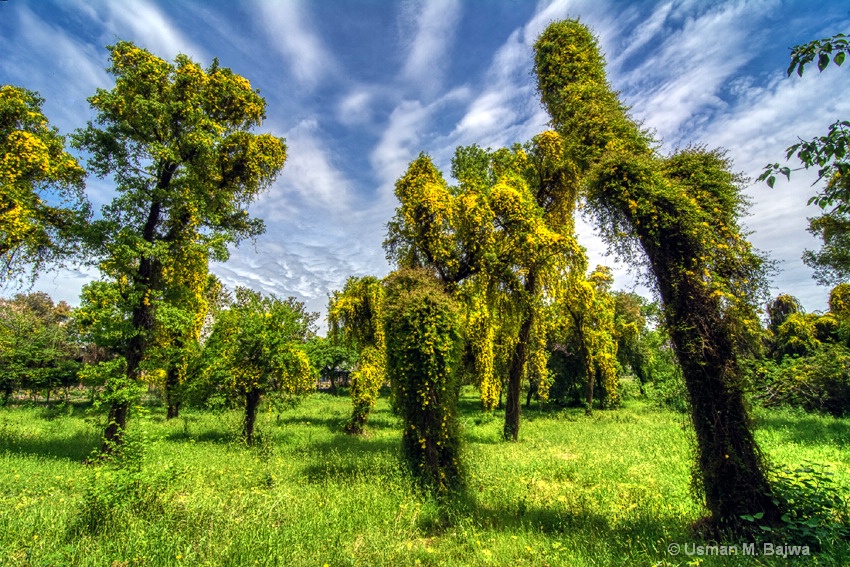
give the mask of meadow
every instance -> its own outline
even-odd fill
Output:
[[[622,409],[584,415],[583,409],[525,410],[518,444],[501,441],[502,413],[482,414],[473,390],[463,390],[461,406],[469,494],[461,501],[441,505],[417,492],[399,459],[400,425],[382,397],[362,437],[346,436],[341,427],[350,412],[350,398],[317,392],[292,409],[265,408],[258,420],[260,439],[251,449],[239,442],[240,412],[183,411],[180,417],[166,422],[163,408],[153,405],[137,409],[130,423],[128,449],[118,462],[85,464],[99,444],[103,418],[81,404],[52,407],[27,403],[0,408],[0,565],[78,565],[82,566],[201,565],[385,566],[408,565],[611,565],[783,565],[850,565],[850,542],[833,542],[799,559],[763,555],[760,541],[752,556],[719,556],[695,537],[692,528],[704,513],[691,494],[692,441],[686,416],[637,399],[627,400]],[[757,438],[777,474],[782,466],[814,468],[814,483],[829,477],[836,493],[846,495],[850,486],[850,421],[785,410],[755,409]]]

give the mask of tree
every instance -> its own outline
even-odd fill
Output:
[[[847,246],[850,242],[850,168],[850,120],[838,120],[829,126],[826,134],[807,140],[802,140],[786,148],[786,161],[795,156],[801,165],[801,169],[817,168],[817,182],[827,180],[826,186],[821,191],[809,199],[808,204],[815,204],[826,212],[821,216],[809,219],[809,232],[823,240],[821,251],[804,251],[803,261],[815,270],[813,276],[821,285],[834,285],[850,279],[850,256],[847,252]],[[791,62],[786,73],[789,77],[796,71],[797,76],[802,77],[806,66],[817,60],[818,71],[823,72],[831,62],[838,66],[842,65],[850,51],[850,42],[845,34],[840,33],[830,38],[821,39],[795,46],[791,52]],[[789,180],[792,169],[779,163],[767,164],[759,179],[774,188],[777,175],[783,175]]]
[[[44,101],[36,93],[17,87],[4,85],[0,87],[0,283],[21,274],[25,266],[31,266],[33,276],[48,263],[66,257],[74,251],[82,229],[89,215],[89,206],[83,192],[85,172],[78,164],[75,158],[65,151],[65,141],[55,128],[51,127],[41,108]]]
[[[457,408],[460,386],[458,368],[460,345],[460,314],[456,304],[445,291],[443,284],[426,270],[399,270],[386,278],[387,291],[385,324],[387,351],[387,373],[391,378],[397,406],[404,422],[402,437],[402,450],[411,472],[424,489],[439,497],[451,496],[464,486]]]
[[[613,280],[610,270],[602,265],[588,275],[586,280],[573,280],[558,307],[562,315],[562,328],[561,333],[574,347],[584,374],[585,398],[585,409],[588,414],[592,412],[594,397],[594,388],[597,383],[601,386],[601,400],[603,407],[618,407],[619,401],[617,367],[617,344],[614,337],[615,330],[614,307],[610,290]]]
[[[448,291],[464,302],[472,329],[470,351],[486,410],[494,406],[499,390],[494,369],[496,326],[516,325],[515,336],[507,370],[507,400],[504,437],[516,441],[519,432],[521,388],[527,374],[538,375],[543,382],[538,390],[545,396],[547,371],[545,358],[546,318],[542,315],[546,294],[555,293],[563,276],[575,272],[569,267],[584,256],[573,235],[573,216],[578,189],[570,164],[563,161],[559,134],[545,131],[527,144],[492,151],[473,146],[457,148],[452,164],[452,174],[460,183],[450,188],[428,157],[421,154],[396,183],[396,195],[401,203],[388,227],[387,256],[401,267],[428,267],[443,282]]]
[[[357,360],[357,353],[351,349],[341,344],[337,344],[331,339],[315,335],[307,344],[305,350],[314,368],[319,375],[319,379],[330,383],[330,392],[336,394],[338,385],[349,375]]]
[[[263,395],[273,395],[275,400],[290,404],[315,388],[316,376],[304,347],[313,335],[311,327],[316,315],[305,312],[304,305],[293,298],[282,300],[272,295],[266,296],[243,287],[236,287],[234,305],[220,313],[205,347],[210,365],[208,369],[213,381],[232,399],[241,401],[245,410],[243,425],[243,436],[248,445],[253,445],[256,413]]]
[[[698,480],[715,528],[744,529],[741,515],[763,513],[766,522],[778,523],[781,515],[766,477],[764,461],[753,436],[751,424],[743,396],[742,372],[739,363],[739,332],[759,324],[754,306],[766,287],[766,264],[746,240],[738,222],[747,206],[741,192],[741,179],[729,171],[730,164],[722,152],[690,147],[665,158],[656,154],[653,141],[632,121],[606,79],[603,60],[594,37],[586,27],[574,20],[551,23],[535,43],[535,66],[541,98],[564,142],[565,151],[586,181],[588,205],[611,248],[633,263],[644,261],[663,302],[665,322],[685,378],[697,441]]]
[[[386,348],[384,326],[384,290],[383,283],[375,277],[367,276],[359,278],[352,277],[348,279],[343,289],[333,294],[329,302],[328,317],[331,340],[357,353],[357,359],[354,370],[350,376],[351,386],[350,390],[353,408],[351,417],[345,427],[346,432],[353,434],[361,434],[369,414],[377,401],[380,389],[386,379]]]
[[[182,312],[178,327],[197,316],[198,311],[181,298],[196,297],[205,280],[208,259],[224,260],[228,257],[227,246],[263,232],[262,221],[250,218],[245,207],[271,184],[284,165],[286,154],[284,141],[269,134],[256,134],[250,131],[264,119],[265,102],[247,80],[215,62],[205,70],[184,55],[178,55],[173,65],[126,41],[109,47],[111,64],[108,70],[116,79],[111,91],[100,89],[88,100],[97,113],[96,121],[74,135],[74,146],[89,153],[89,170],[100,177],[112,176],[118,195],[103,210],[103,219],[94,223],[93,232],[102,272],[117,287],[119,311],[125,314],[132,331],[120,349],[126,362],[127,384],[138,384],[156,341],[157,327],[170,325],[177,310]],[[124,397],[112,404],[104,437],[106,451],[120,441],[125,427],[129,403]],[[181,263],[172,255],[180,249]]]
[[[81,347],[69,324],[70,307],[64,302],[54,305],[53,301],[44,291],[27,294],[18,294],[11,300],[0,299],[0,389],[3,395],[3,404],[7,403],[11,395],[17,390],[44,391],[49,402],[52,389],[63,388],[67,401],[69,388],[77,382],[77,372],[80,366]]]

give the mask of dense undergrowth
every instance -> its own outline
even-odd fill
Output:
[[[785,565],[787,558],[764,554],[763,542],[757,542],[754,556],[740,556],[744,542],[720,542],[739,545],[736,557],[711,555],[722,550],[694,536],[693,527],[705,513],[691,496],[692,442],[685,416],[638,400],[627,400],[622,409],[584,415],[583,408],[551,411],[526,410],[520,443],[502,442],[500,413],[482,414],[474,392],[465,391],[459,406],[468,470],[468,497],[447,508],[420,495],[400,463],[400,426],[384,398],[379,401],[364,436],[348,436],[342,430],[351,410],[349,398],[316,393],[297,408],[281,412],[267,409],[259,416],[257,446],[249,449],[239,442],[241,414],[184,411],[180,418],[166,422],[161,408],[145,409],[130,425],[128,446],[120,460],[84,464],[99,444],[100,424],[81,407],[51,408],[30,405],[0,409],[0,565],[536,565]],[[755,415],[757,438],[791,497],[808,498],[794,503],[801,516],[788,519],[796,530],[763,538],[777,546],[814,542],[804,564],[839,565],[850,564],[850,547],[833,518],[805,516],[806,505],[817,508],[817,499],[846,498],[850,484],[850,421],[793,411],[758,409]],[[831,502],[832,510],[841,513],[840,503]]]

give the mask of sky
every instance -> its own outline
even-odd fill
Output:
[[[214,58],[249,80],[267,101],[267,118],[258,130],[287,138],[288,163],[274,185],[250,207],[252,214],[266,220],[267,233],[232,250],[230,260],[210,267],[228,287],[241,285],[283,297],[294,296],[324,317],[329,293],[342,287],[349,276],[384,275],[391,270],[381,245],[395,208],[394,183],[420,151],[428,153],[447,175],[455,147],[472,144],[495,148],[526,141],[548,127],[548,118],[538,99],[532,68],[532,44],[550,21],[577,17],[594,31],[608,60],[609,80],[636,119],[654,132],[665,155],[688,145],[726,148],[736,170],[753,180],[745,189],[754,204],[745,223],[754,245],[779,263],[771,292],[796,295],[808,311],[826,310],[829,288],[817,286],[800,257],[805,248],[816,249],[819,242],[806,232],[807,219],[820,211],[805,204],[816,190],[811,172],[795,172],[790,182],[778,181],[774,190],[755,180],[768,162],[783,161],[786,146],[825,132],[832,121],[850,118],[850,69],[832,67],[820,75],[813,66],[802,78],[785,76],[791,46],[850,30],[850,4],[845,0],[634,0],[402,0],[196,0],[6,0],[0,3],[0,81],[40,92],[49,121],[67,135],[94,117],[86,99],[98,88],[111,88],[106,46],[126,39],[169,61],[182,52],[206,67]],[[596,235],[591,218],[579,222],[579,241],[587,248],[591,265],[606,264],[614,268],[616,288],[648,293],[629,266],[617,263]],[[40,277],[33,287],[76,305],[82,284],[99,277],[94,267],[57,270]],[[111,180],[91,177],[86,186],[95,210],[113,198]]]

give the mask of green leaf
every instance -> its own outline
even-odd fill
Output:
[[[764,514],[763,512],[759,512],[755,514],[752,516],[756,519],[760,519],[759,520],[763,518]]]
[[[774,175],[770,175],[767,179],[767,184],[770,188],[774,188],[775,183],[776,179]]]
[[[822,72],[828,65],[830,61],[829,53],[823,53],[823,52],[819,55],[818,62],[818,69]]]
[[[841,66],[842,65],[844,61],[846,56],[846,52],[842,51],[840,51],[834,56],[833,61],[837,66]]]

